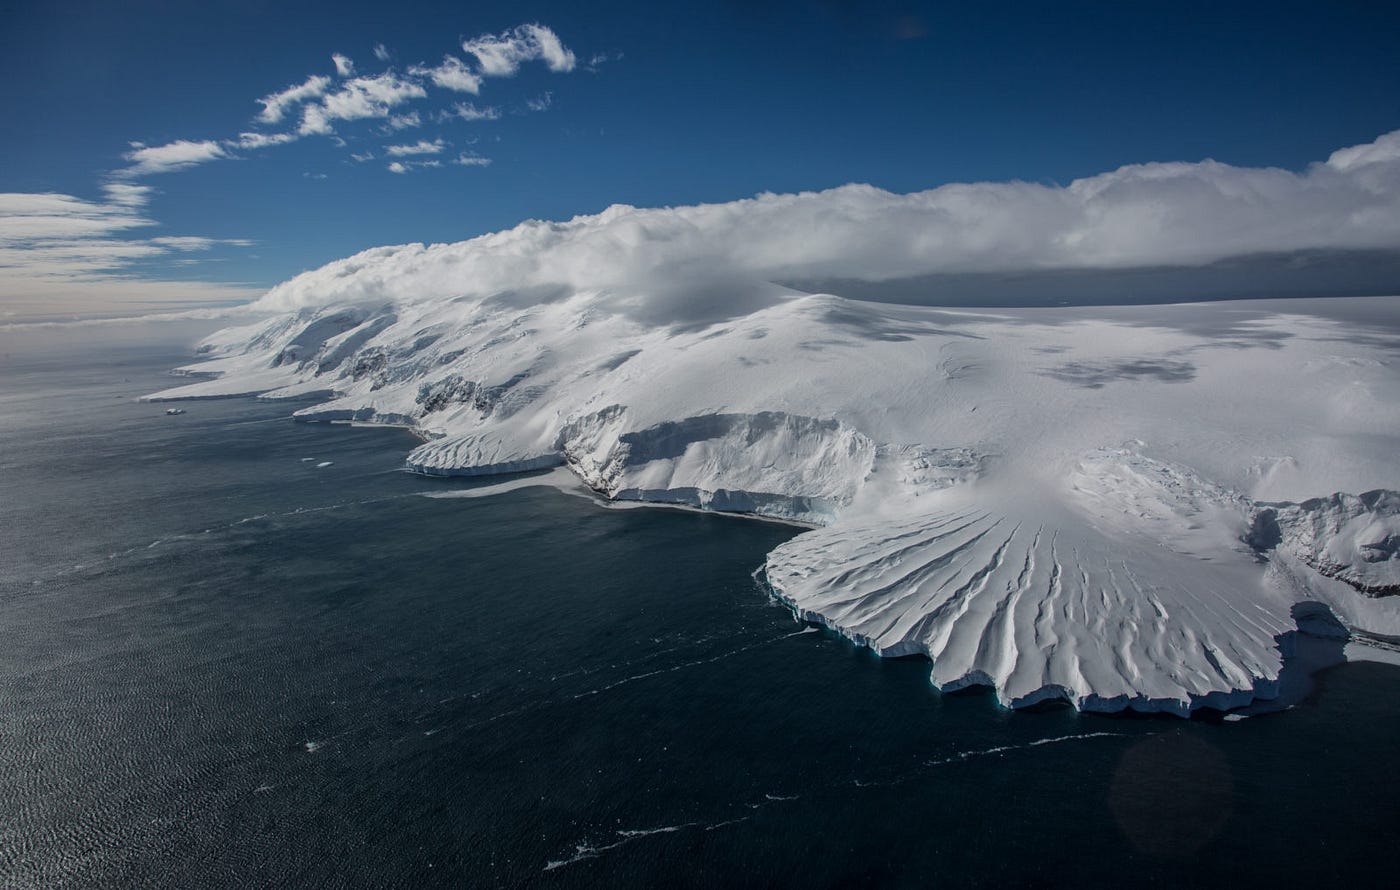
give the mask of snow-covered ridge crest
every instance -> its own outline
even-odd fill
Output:
[[[1338,493],[1300,503],[1259,504],[1254,512],[1249,540],[1255,546],[1265,550],[1283,548],[1326,577],[1339,579],[1362,593],[1374,596],[1400,595],[1400,492],[1376,490],[1355,495]]]
[[[183,370],[202,378],[151,398],[194,398],[246,394],[305,400],[298,418],[412,424],[428,440],[407,457],[410,467],[426,473],[502,473],[564,464],[604,496],[766,515],[814,526],[769,554],[766,581],[796,612],[889,655],[926,654],[941,688],[991,684],[1010,707],[1063,698],[1080,708],[1166,710],[1237,706],[1275,695],[1297,608],[1329,611],[1347,626],[1373,634],[1400,636],[1400,597],[1391,597],[1400,483],[1400,382],[1392,355],[1400,325],[1390,301],[1332,301],[1351,322],[1242,304],[981,313],[863,303],[826,295],[772,295],[716,320],[679,324],[648,322],[607,290],[580,290],[540,300],[493,297],[307,308],[209,338],[202,361]]]

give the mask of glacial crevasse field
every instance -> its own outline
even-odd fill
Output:
[[[564,465],[607,498],[757,514],[813,527],[770,553],[764,571],[771,590],[796,611],[886,655],[926,654],[940,689],[989,684],[1011,708],[1059,698],[1091,710],[1232,708],[1277,695],[1280,669],[1300,619],[1327,613],[1370,638],[1400,635],[1400,402],[1391,301],[1333,301],[1352,310],[1338,319],[1274,304],[1225,303],[1104,309],[954,310],[880,304],[767,288],[720,319],[662,325],[622,310],[608,292],[367,302],[301,309],[216,334],[202,345],[202,360],[180,371],[201,378],[149,397],[159,400],[247,395],[311,401],[295,413],[302,420],[410,424],[426,437],[406,464],[426,474],[499,474]]]

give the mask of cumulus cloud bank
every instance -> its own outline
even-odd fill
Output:
[[[619,205],[565,222],[528,221],[512,229],[453,244],[426,246],[419,244],[373,249],[298,276],[268,291],[259,308],[284,309],[342,301],[413,300],[595,289],[616,291],[622,299],[694,299],[716,280],[751,283],[808,278],[847,278],[880,282],[931,274],[1198,265],[1257,253],[1308,250],[1393,249],[1400,245],[1400,130],[1367,144],[1343,149],[1300,172],[1274,168],[1241,168],[1213,161],[1132,165],[1058,187],[1024,182],[953,184],[910,194],[895,194],[867,185],[849,185],[821,192],[767,194],[723,204],[647,209]]]

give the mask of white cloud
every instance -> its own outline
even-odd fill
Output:
[[[481,86],[481,77],[473,72],[463,61],[454,56],[446,55],[442,63],[435,67],[415,66],[409,69],[409,73],[415,76],[429,77],[436,86],[453,91],[478,94]]]
[[[182,170],[193,166],[228,157],[219,143],[211,140],[199,141],[178,140],[161,146],[139,146],[124,155],[125,159],[132,162],[132,166],[119,172],[124,176],[140,176]]]
[[[442,166],[442,162],[438,160],[435,159],[431,160],[414,160],[394,161],[388,164],[386,168],[391,172],[399,174],[405,174],[415,169],[424,168],[437,168]]]
[[[443,121],[455,118],[459,118],[466,121],[491,120],[499,119],[501,115],[499,109],[490,106],[479,108],[471,103],[455,103],[451,108],[440,113],[439,120]]]
[[[145,206],[153,190],[151,186],[137,185],[128,183],[112,182],[102,186],[109,204],[118,207],[134,209]]]
[[[181,140],[154,147],[135,142],[125,158],[133,164],[115,175],[128,178],[184,169],[231,156],[227,150],[254,150],[289,143],[307,135],[326,135],[344,145],[334,131],[334,122],[387,118],[383,133],[421,126],[423,118],[419,112],[393,113],[401,104],[428,97],[423,78],[442,89],[478,94],[483,76],[511,76],[524,61],[541,60],[553,71],[570,71],[577,65],[574,55],[549,28],[531,23],[497,35],[485,35],[464,43],[462,48],[475,57],[481,70],[473,71],[462,59],[447,54],[437,67],[415,66],[404,77],[391,70],[377,75],[356,77],[354,61],[342,53],[331,54],[338,77],[344,78],[337,89],[331,76],[316,75],[256,101],[263,106],[257,121],[266,124],[280,123],[293,109],[300,108],[300,121],[295,132],[274,133],[242,132],[234,139],[194,141]],[[449,110],[437,112],[438,121],[456,118],[468,121],[498,119],[501,111],[493,107],[478,108],[470,103],[457,103]],[[530,111],[547,109],[553,97],[547,93],[526,103]],[[376,58],[385,62],[390,54],[382,43],[373,47]]]
[[[93,240],[78,241],[44,241],[16,248],[0,240],[0,270],[14,271],[23,269],[32,275],[69,277],[97,272],[109,272],[128,262],[161,254],[165,250],[149,241],[137,240]],[[9,276],[0,275],[0,281]]]
[[[136,213],[144,205],[150,192],[149,187],[115,183],[104,187],[109,203],[90,202],[73,196],[53,193],[0,193],[0,243],[11,245],[56,240],[106,237],[129,229],[155,225],[154,221]]]
[[[595,73],[600,66],[609,62],[622,60],[623,56],[622,52],[610,53],[597,53],[591,56],[584,65],[585,70]]]
[[[419,112],[414,111],[406,114],[396,115],[391,115],[387,123],[388,128],[395,131],[409,128],[413,128],[421,126],[423,122]]]
[[[148,243],[163,248],[182,251],[198,251],[207,250],[219,245],[227,245],[245,247],[252,246],[253,242],[247,239],[217,239],[195,236],[165,236],[150,239]]]
[[[820,192],[765,194],[731,203],[648,209],[619,205],[565,222],[527,222],[509,230],[454,244],[377,249],[301,275],[272,289],[261,304],[274,310],[353,299],[364,293],[407,300],[457,297],[465,285],[478,296],[552,286],[573,289],[608,289],[661,302],[679,286],[721,278],[728,281],[846,278],[881,281],[931,274],[1189,266],[1260,253],[1312,250],[1395,249],[1400,243],[1400,134],[1398,130],[1367,145],[1346,149],[1303,171],[1237,167],[1214,162],[1136,164],[1060,186],[1020,182],[953,184],[910,194],[895,194],[867,185],[849,185]]]
[[[341,53],[331,54],[339,84],[330,76],[317,74],[257,100],[262,109],[255,117],[260,124],[278,124],[293,114],[299,119],[296,131],[271,133],[250,130],[223,140],[178,140],[155,146],[134,142],[124,156],[130,165],[113,173],[102,187],[106,201],[89,201],[64,194],[0,194],[0,271],[0,299],[18,299],[16,293],[51,294],[64,300],[83,294],[100,304],[102,288],[125,295],[201,288],[210,293],[249,295],[246,290],[219,285],[188,285],[145,278],[131,265],[138,261],[171,260],[170,254],[207,250],[216,245],[245,246],[247,242],[176,236],[143,239],[129,237],[130,230],[156,224],[142,214],[154,190],[130,179],[181,170],[255,150],[286,144],[310,134],[326,135],[345,146],[333,129],[335,122],[383,118],[387,132],[421,126],[425,116],[417,111],[394,113],[402,104],[427,97],[427,85],[459,93],[479,94],[482,78],[513,76],[525,62],[542,61],[552,72],[572,71],[576,66],[575,56],[548,27],[530,23],[495,36],[486,35],[464,43],[462,48],[477,62],[477,69],[452,54],[434,67],[419,66],[402,76],[391,70],[374,76],[357,76],[353,60]],[[388,147],[389,169],[397,173],[443,165],[448,144],[440,139]],[[458,102],[450,110],[438,112],[437,119],[488,120],[500,118],[499,109]],[[466,152],[447,162],[463,166],[486,166],[491,161]],[[376,60],[388,63],[392,53],[381,43],[372,48]],[[350,155],[358,163],[375,159],[373,151]],[[530,103],[532,109],[548,101],[548,94]]]
[[[542,112],[548,109],[552,103],[552,93],[547,91],[539,97],[527,100],[526,105],[527,109],[532,112]]]
[[[245,132],[240,134],[236,140],[225,140],[224,145],[237,149],[252,150],[289,143],[301,137],[295,133],[285,133],[267,134],[255,132]]]
[[[312,75],[303,83],[269,95],[256,101],[264,106],[257,118],[265,123],[276,123],[282,120],[287,110],[303,102],[322,96],[333,82],[330,77],[319,75]]]
[[[1343,172],[1352,171],[1370,164],[1389,164],[1400,160],[1400,131],[1395,131],[1378,138],[1374,142],[1342,149],[1332,153],[1326,162],[1328,166]]]
[[[0,307],[4,313],[30,317],[101,311],[110,314],[123,302],[140,311],[150,311],[136,301],[178,296],[182,300],[227,299],[236,291],[238,299],[253,299],[257,292],[223,285],[178,283],[138,276],[132,264],[156,262],[174,263],[179,255],[208,251],[219,246],[246,246],[251,242],[186,236],[129,238],[130,231],[157,224],[140,213],[152,192],[150,187],[114,181],[103,186],[107,201],[97,202],[62,194],[0,193]]]
[[[400,157],[417,155],[438,154],[445,150],[446,144],[443,139],[439,138],[431,142],[420,140],[413,144],[390,145],[385,147],[386,154],[393,157]]]
[[[416,82],[402,78],[391,71],[378,75],[355,78],[345,82],[341,89],[325,96],[318,103],[304,107],[300,131],[303,135],[332,133],[331,121],[346,121],[370,118],[387,118],[393,108],[408,101],[427,96],[424,88]]]
[[[128,230],[156,225],[155,221],[132,212],[132,203],[144,203],[146,196],[121,189],[118,183],[104,189],[118,198],[105,204],[54,193],[0,193],[0,267],[72,276],[97,271],[110,271],[129,261],[168,253],[207,250],[217,245],[248,246],[252,243],[242,239],[215,239],[193,236],[163,236],[145,239],[120,239]]]
[[[576,64],[575,54],[566,48],[551,29],[537,24],[526,24],[498,35],[485,35],[462,43],[463,50],[477,59],[483,76],[506,77],[515,75],[522,63],[541,59],[552,72],[571,72]]]

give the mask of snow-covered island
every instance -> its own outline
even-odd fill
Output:
[[[832,275],[822,250],[916,275],[919,250],[941,258],[940,219],[974,203],[961,185],[914,196],[871,196],[877,190],[763,197],[731,205],[646,211],[618,208],[563,224],[536,223],[459,244],[374,249],[275,287],[258,307],[277,314],[209,337],[200,362],[182,370],[201,379],[149,396],[160,401],[244,394],[309,401],[297,418],[411,425],[427,440],[407,456],[408,467],[427,474],[496,474],[564,466],[605,497],[755,514],[812,526],[768,555],[764,573],[773,592],[796,611],[886,655],[928,655],[938,688],[990,685],[1010,708],[1062,698],[1085,710],[1235,708],[1278,695],[1280,670],[1302,619],[1323,616],[1369,638],[1400,637],[1400,301],[1386,298],[1094,308],[952,309],[859,301],[777,285],[807,265]],[[1129,168],[1059,189],[1026,185],[1070,209],[1048,211],[1041,266],[1084,262],[1083,244],[1134,256],[1114,227],[1172,176],[1251,186],[1217,189],[1222,229],[1181,235],[1193,262],[1257,236],[1295,248],[1275,214],[1288,189],[1355,188],[1394,208],[1400,141],[1394,134],[1301,174],[1187,164]],[[905,240],[860,240],[860,220],[900,212]],[[845,249],[824,228],[823,205],[856,216]],[[946,250],[974,253],[989,221],[961,233]],[[1171,207],[1159,214],[1142,238],[1173,236]],[[710,255],[737,258],[717,275]]]

